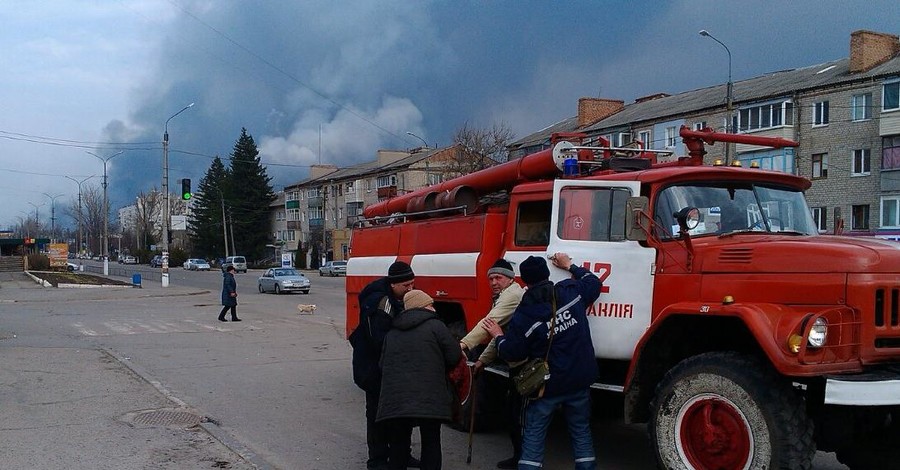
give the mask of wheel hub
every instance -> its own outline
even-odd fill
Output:
[[[713,394],[704,394],[693,398],[680,409],[678,418],[679,450],[692,467],[698,470],[710,470],[743,469],[748,467],[753,447],[752,437],[749,424],[742,412],[735,404],[721,396]]]

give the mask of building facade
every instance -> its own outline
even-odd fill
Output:
[[[900,41],[896,35],[867,31],[857,31],[850,35],[850,57],[817,65],[772,73],[736,82],[733,87],[733,110],[730,117],[726,105],[726,84],[672,95],[657,93],[617,107],[614,100],[584,98],[579,101],[578,116],[561,121],[511,144],[511,157],[519,157],[547,147],[554,132],[580,132],[592,137],[604,137],[612,147],[623,147],[630,141],[646,148],[672,152],[658,156],[661,161],[686,154],[678,134],[682,125],[695,129],[709,128],[722,132],[734,132],[791,139],[800,143],[796,148],[772,149],[739,144],[733,146],[731,157],[744,165],[801,175],[813,181],[807,196],[820,232],[875,236],[894,239],[900,238],[900,100]],[[725,158],[725,143],[708,146],[707,163]]]

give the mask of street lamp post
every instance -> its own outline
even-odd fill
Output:
[[[37,230],[40,230],[40,225],[38,208],[42,206],[44,204],[43,203],[39,205],[31,202],[27,203],[34,207],[35,211],[35,215],[36,227]]]
[[[422,141],[425,146],[426,149],[430,147],[429,146],[425,140],[421,137],[413,133],[414,132],[407,131],[406,134],[416,138]]]
[[[99,159],[103,162],[103,170],[104,168],[102,188],[103,186],[103,224],[104,222],[101,252],[104,262],[104,275],[109,275],[108,256],[108,196],[107,189],[108,185],[107,180],[107,165],[108,161],[115,157],[124,153],[124,151],[120,151],[114,154],[104,158],[90,151],[85,152]]]
[[[192,102],[168,118],[165,122],[163,144],[163,164],[162,189],[164,196],[162,239],[162,248],[164,253],[168,252],[169,220],[169,207],[168,170],[168,122],[186,110],[192,107],[195,103]],[[169,281],[167,260],[167,256],[163,257],[162,287],[168,287]]]
[[[710,38],[725,48],[728,55],[728,79],[726,91],[726,103],[727,115],[726,132],[733,132],[732,126],[733,118],[732,114],[733,108],[733,93],[732,70],[732,56],[729,48],[723,43],[705,30],[700,30],[699,35]],[[726,143],[725,150],[725,161],[726,165],[731,164],[732,144],[730,143]]]
[[[60,197],[64,194],[59,194],[53,195],[46,193],[42,193],[46,196],[51,199],[51,229],[50,234],[52,239],[55,233],[55,202],[56,198]]]
[[[64,177],[73,181],[77,184],[78,188],[78,226],[79,232],[78,239],[79,237],[78,244],[77,253],[82,255],[84,237],[83,232],[83,225],[82,202],[82,184],[94,176],[92,176],[79,180],[69,176]]]

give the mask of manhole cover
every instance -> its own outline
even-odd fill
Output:
[[[189,427],[197,425],[202,422],[202,417],[190,412],[166,410],[156,410],[143,412],[136,414],[131,421],[136,425],[153,426],[180,426]]]

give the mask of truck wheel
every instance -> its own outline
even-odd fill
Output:
[[[867,422],[855,422],[855,427],[866,429],[868,431],[855,435],[853,440],[836,452],[837,460],[844,464],[852,470],[879,469],[900,469],[900,449],[896,446],[900,439],[900,410],[894,409],[892,413],[863,417]]]
[[[660,468],[709,470],[722,469],[811,469],[815,449],[812,424],[805,412],[804,403],[787,382],[778,376],[768,365],[757,359],[734,352],[710,352],[686,359],[668,372],[657,388],[648,429]]]

